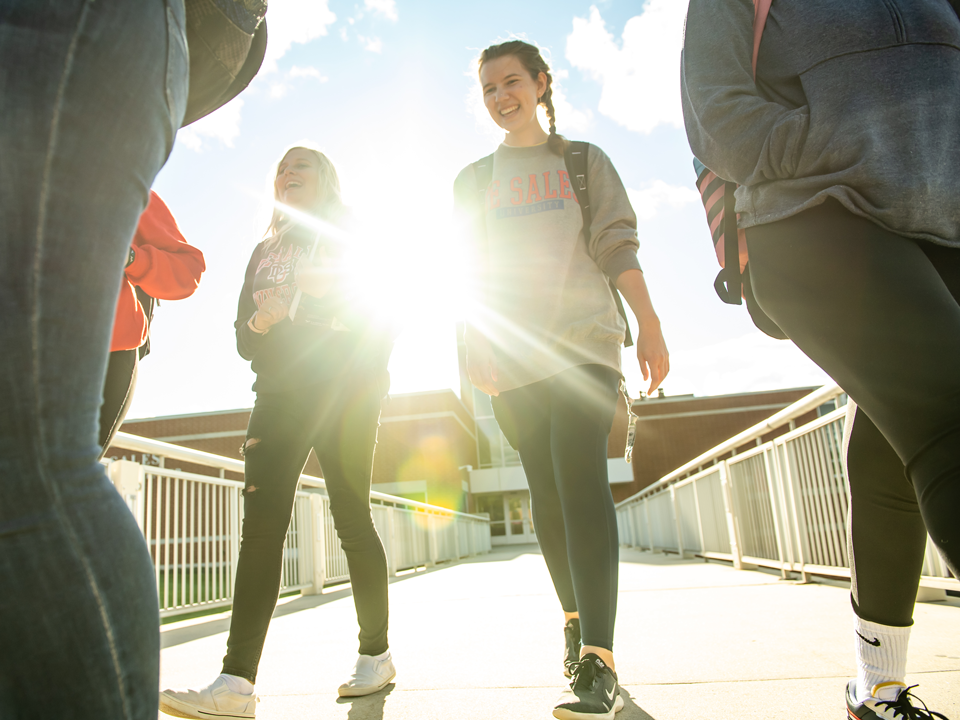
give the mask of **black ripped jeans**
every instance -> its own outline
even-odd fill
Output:
[[[380,415],[381,385],[369,376],[348,375],[292,393],[259,393],[248,425],[245,457],[244,519],[230,631],[222,671],[255,681],[265,637],[278,597],[281,576],[282,548],[292,512],[299,477],[312,447],[321,463],[335,526],[348,562],[354,600],[360,627],[360,654],[377,655],[387,650],[388,600],[388,571],[384,549],[373,523],[369,503],[372,469]]]
[[[925,527],[955,576],[960,572],[960,359],[960,250],[900,236],[849,212],[834,199],[784,220],[747,229],[751,279],[758,304],[815,363],[819,364],[859,405],[849,433],[848,465],[851,494],[851,533],[854,607],[861,618],[887,625],[910,626],[925,544]]]

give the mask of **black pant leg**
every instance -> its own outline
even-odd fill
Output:
[[[567,540],[562,506],[558,490],[551,450],[550,393],[549,381],[545,380],[505,392],[492,398],[493,411],[500,425],[514,430],[519,455],[527,481],[531,499],[531,510],[537,539],[563,610],[570,613],[578,610],[567,552]]]
[[[906,477],[903,464],[891,446],[862,410],[851,404],[845,432],[847,471],[851,495],[849,526],[849,554],[851,566],[851,597],[855,612],[863,619],[884,625],[903,627],[911,625],[927,537],[914,489]]]
[[[282,549],[292,513],[298,481],[310,450],[309,425],[300,410],[302,399],[283,395],[271,396],[258,395],[248,426],[245,456],[244,516],[227,653],[223,661],[223,672],[243,677],[254,683],[265,638],[277,602],[282,572]]]
[[[960,525],[955,520],[960,501],[960,342],[960,309],[948,268],[955,268],[960,250],[945,250],[947,259],[932,262],[926,245],[890,232],[845,210],[838,202],[832,201],[785,220],[747,229],[751,279],[759,305],[803,351],[842,386],[873,421],[901,459],[916,490],[926,527],[955,574],[960,568]],[[891,533],[905,532],[902,528],[890,528]]]
[[[551,451],[566,532],[568,561],[580,617],[582,643],[612,650],[617,601],[619,561],[619,540],[616,513],[608,478],[607,461],[608,438],[616,408],[620,375],[613,369],[598,365],[585,365],[563,372],[550,380],[551,423]]]
[[[136,384],[138,368],[138,349],[110,352],[103,391],[103,403],[100,408],[99,431],[100,459],[105,454],[122,423],[130,406]]]
[[[388,567],[383,545],[374,525],[370,505],[370,494],[374,456],[378,433],[382,394],[377,381],[365,378],[345,378],[329,388],[330,402],[325,403],[313,424],[313,445],[322,468],[335,526],[348,562],[353,595],[359,626],[359,654],[378,655],[388,650]]]

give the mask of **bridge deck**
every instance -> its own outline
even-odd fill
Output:
[[[338,699],[335,689],[346,677],[354,659],[357,629],[350,590],[333,591],[318,597],[299,597],[281,604],[270,629],[258,677],[258,720],[297,720],[546,719],[565,680],[561,674],[562,616],[538,548],[499,548],[487,556],[398,578],[391,586],[391,649],[399,672],[395,684],[375,695],[350,701]],[[753,571],[737,571],[725,565],[622,550],[615,656],[627,704],[617,720],[672,720],[676,718],[764,720],[785,715],[801,718],[843,718],[843,687],[853,672],[851,612],[847,590],[837,586],[781,581],[777,575]],[[945,602],[917,604],[907,677],[931,708],[960,720],[960,598]],[[224,654],[228,616],[164,625],[161,687],[197,687],[215,678]]]

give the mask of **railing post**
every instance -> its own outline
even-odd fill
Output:
[[[645,498],[643,502],[644,504],[644,510],[646,522],[646,528],[649,551],[654,553],[655,549],[651,523],[650,524],[649,505],[649,498]]]
[[[774,456],[773,461],[770,456],[776,454],[776,444],[771,444],[770,448],[764,450],[763,455],[764,465],[770,499],[774,530],[778,554],[781,565],[781,575],[783,579],[787,579],[789,574],[786,568],[786,558],[781,536],[782,532],[781,526],[783,521],[780,517],[781,510],[779,501],[779,497],[781,484],[776,476],[778,468]]]
[[[301,592],[305,595],[315,595],[322,594],[326,578],[326,558],[323,498],[319,493],[310,493],[310,530],[312,553],[312,585]]]
[[[387,561],[388,575],[392,577],[396,576],[397,567],[396,556],[396,551],[395,508],[391,506],[385,506],[386,514],[386,524],[385,553]]]
[[[456,516],[451,516],[451,525],[454,536],[454,549],[455,555],[454,560],[458,561],[461,557],[460,548],[460,523]]]
[[[678,554],[681,559],[685,558],[682,533],[682,527],[680,514],[680,510],[678,509],[675,486],[671,485],[670,490],[671,503],[673,512],[677,537]]]
[[[438,549],[437,528],[436,517],[433,513],[429,513],[427,517],[428,535],[428,553],[429,561],[426,567],[432,567],[436,565],[438,560]]]
[[[720,470],[721,485],[730,544],[734,568],[739,570],[743,569],[741,552],[739,542],[738,531],[729,478],[729,468],[727,462],[723,461],[719,466]]]
[[[142,533],[145,525],[143,496],[144,480],[145,471],[142,465],[133,461],[123,460],[115,460],[109,464],[107,471],[111,481],[132,512]],[[133,498],[133,506],[131,508],[129,498]]]
[[[704,536],[703,531],[702,516],[697,485],[699,481],[695,479],[691,484],[693,489],[694,501],[696,512],[697,524],[700,543],[700,551],[701,553],[706,551]]]

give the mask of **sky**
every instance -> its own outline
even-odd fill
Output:
[[[698,193],[680,108],[679,65],[685,0],[556,0],[548,4],[490,0],[480,4],[430,0],[271,0],[267,17],[269,41],[263,69],[245,92],[215,113],[182,130],[154,187],[172,210],[186,239],[205,253],[207,269],[193,297],[159,304],[151,328],[151,354],[142,361],[129,419],[252,407],[254,374],[236,351],[233,324],[246,265],[269,220],[271,172],[285,148],[306,140],[323,149],[338,169],[345,201],[365,229],[363,251],[371,298],[396,312],[403,326],[391,359],[392,394],[451,388],[458,392],[455,325],[467,302],[452,213],[452,183],[462,167],[492,152],[504,137],[483,108],[475,61],[483,47],[515,36],[540,45],[553,70],[558,132],[600,146],[614,162],[638,216],[639,256],[671,356],[671,372],[662,385],[667,395],[713,395],[823,384],[829,379],[790,342],[769,339],[754,327],[744,307],[723,305],[713,290],[716,262]],[[624,349],[624,371],[632,397],[645,389],[633,349]]]

